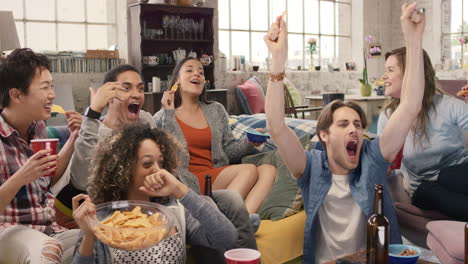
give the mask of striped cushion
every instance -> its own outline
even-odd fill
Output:
[[[231,121],[233,119],[238,120],[231,124],[232,133],[237,140],[244,135],[247,130],[251,130],[257,128],[261,128],[266,129],[266,118],[265,114],[257,114],[253,115],[246,115],[230,116]],[[287,124],[296,134],[300,138],[306,135],[309,135],[311,139],[315,134],[317,120],[309,120],[289,118],[284,118]],[[262,152],[272,150],[276,150],[276,146],[272,140],[270,140],[263,146]]]

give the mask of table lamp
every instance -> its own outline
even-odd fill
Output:
[[[12,11],[0,11],[0,56],[5,51],[13,50],[17,48],[20,48],[20,44],[19,39],[17,33],[16,26],[14,20]]]

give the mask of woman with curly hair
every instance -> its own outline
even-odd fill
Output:
[[[437,86],[435,73],[428,55],[424,50],[424,74],[425,86],[421,110],[404,144],[401,171],[403,175],[403,187],[410,194],[413,204],[420,208],[428,210],[436,210],[457,220],[468,221],[468,179],[467,175],[468,167],[468,149],[464,144],[463,133],[468,132],[468,100],[462,101],[448,95]],[[382,132],[389,118],[395,111],[400,104],[400,100],[407,59],[407,50],[405,46],[389,52],[385,55],[385,72],[383,76],[385,83],[385,94],[387,98],[378,122],[378,133]]]
[[[179,148],[173,140],[166,133],[159,129],[140,125],[131,125],[118,133],[100,142],[92,162],[88,191],[89,195],[81,194],[73,197],[73,216],[82,231],[82,237],[78,242],[74,258],[74,263],[126,263],[136,257],[144,260],[148,263],[185,263],[185,241],[193,245],[199,245],[219,249],[227,249],[233,246],[237,238],[237,232],[229,220],[213,205],[183,184],[172,174],[177,166],[176,154]],[[154,247],[139,251],[127,251],[110,248],[97,240],[87,220],[87,215],[94,215],[96,211],[95,204],[118,200],[136,200],[162,203],[172,209],[177,215],[174,228],[170,231],[171,235]],[[79,201],[85,199],[83,203],[79,206]]]

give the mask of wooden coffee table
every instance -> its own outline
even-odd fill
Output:
[[[366,262],[366,250],[362,250],[353,254],[342,257],[339,259],[345,259],[352,262],[358,262],[365,264]],[[418,260],[417,264],[435,264],[435,263],[419,259]],[[326,263],[324,264],[336,264],[336,261],[338,260],[334,260]]]

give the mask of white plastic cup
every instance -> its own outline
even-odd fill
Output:
[[[228,251],[224,254],[226,261],[227,264],[258,264],[260,260],[261,253],[258,251],[253,249],[245,248],[240,248],[236,249],[233,249]]]

